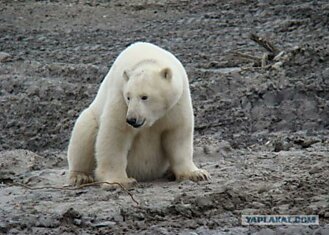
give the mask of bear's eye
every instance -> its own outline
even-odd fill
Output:
[[[127,97],[127,100],[130,101],[130,97]]]
[[[148,96],[144,96],[146,95],[142,96],[141,97],[142,100],[147,100],[148,98]]]

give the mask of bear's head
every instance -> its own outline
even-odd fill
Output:
[[[170,68],[144,68],[131,71],[124,71],[123,76],[124,80],[123,95],[128,108],[127,111],[126,120],[128,124],[135,128],[148,127],[152,126],[155,122],[164,116],[178,101],[182,93],[182,82],[180,78],[175,78],[173,72]]]

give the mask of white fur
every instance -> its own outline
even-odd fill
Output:
[[[193,133],[194,125],[193,112],[187,75],[180,61],[170,53],[152,44],[139,42],[130,46],[120,54],[102,83],[95,99],[89,107],[82,112],[74,127],[68,150],[68,157],[70,176],[70,183],[75,184],[89,183],[94,175],[97,181],[116,182],[128,185],[135,182],[135,179],[143,181],[151,180],[161,177],[170,168],[178,179],[204,180],[209,178],[208,173],[196,167],[192,160],[193,150]],[[134,128],[125,121],[133,117],[142,127]]]

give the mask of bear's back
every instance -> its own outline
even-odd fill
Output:
[[[144,42],[136,42],[128,47],[119,55],[114,64],[118,64],[120,68],[122,62],[126,70],[135,66],[139,63],[143,61],[152,60],[156,61],[160,67],[175,67],[180,70],[184,68],[183,67],[178,59],[171,53],[153,44]]]

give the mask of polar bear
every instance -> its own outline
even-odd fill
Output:
[[[193,141],[194,119],[188,78],[184,68],[179,60],[171,53],[155,45],[149,43],[139,42],[131,45],[122,52],[115,61],[100,87],[95,99],[88,108],[83,111],[77,120],[73,129],[68,149],[69,179],[71,184],[76,185],[92,182],[93,180],[111,183],[119,183],[125,186],[130,186],[139,181],[150,181],[162,177],[169,169],[174,175],[177,180],[189,179],[194,181],[210,179],[207,171],[197,168],[193,161]]]

